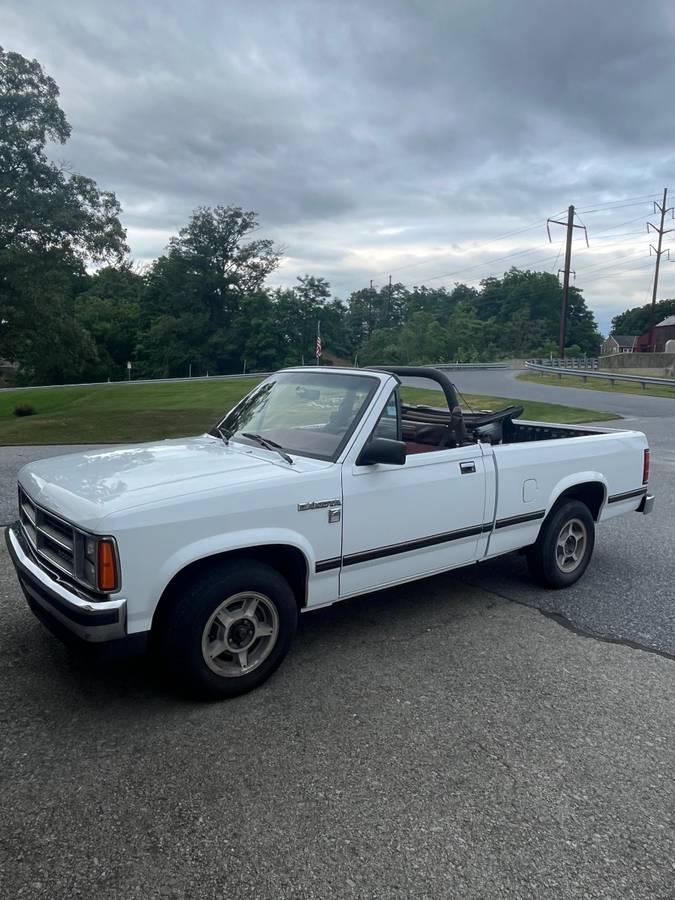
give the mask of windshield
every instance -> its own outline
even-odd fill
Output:
[[[288,372],[276,374],[256,388],[215,427],[212,433],[217,435],[220,429],[231,439],[254,443],[244,433],[258,436],[275,443],[288,452],[327,460],[337,458],[366,408],[379,383],[378,379],[367,375],[318,372]]]

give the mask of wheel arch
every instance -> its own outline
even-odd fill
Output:
[[[281,542],[266,543],[228,549],[223,551],[210,553],[187,563],[174,574],[164,589],[152,616],[152,630],[156,630],[165,619],[167,614],[180,595],[182,586],[197,577],[215,563],[242,560],[264,563],[277,571],[287,580],[296,599],[299,610],[305,607],[307,602],[310,564],[303,550],[293,544]]]
[[[598,522],[602,510],[606,502],[608,493],[606,480],[600,473],[590,472],[577,475],[560,481],[552,493],[551,502],[546,512],[547,517],[564,502],[571,500],[577,500],[584,503],[588,508],[593,518],[594,522]]]

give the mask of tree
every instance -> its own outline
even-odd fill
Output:
[[[443,288],[429,288],[423,285],[409,291],[397,284],[391,293],[400,300],[394,325],[383,311],[389,299],[387,286],[380,290],[363,289],[350,295],[345,318],[347,334],[359,349],[359,357],[363,362],[382,363],[431,363],[441,360],[484,361],[515,356],[529,356],[552,344],[558,337],[562,287],[551,273],[524,271],[513,268],[500,278],[492,277],[481,282],[480,289],[457,283],[450,292]],[[582,353],[596,353],[600,339],[594,318],[579,290],[571,288],[569,301],[568,346],[578,346]]]
[[[324,277],[317,277],[306,274],[297,278],[298,284],[294,289],[297,296],[306,308],[318,311],[329,301],[331,295],[329,282]]]
[[[557,340],[559,329],[562,288],[557,278],[550,273],[511,268],[502,278],[489,278],[481,281],[481,291],[476,295],[473,306],[480,319],[495,318],[506,326],[521,310],[527,310],[530,321],[539,323],[542,327],[534,337],[532,346],[546,339]],[[572,286],[569,291],[567,345],[577,344],[589,355],[596,355],[601,339],[593,314],[587,307],[581,291]],[[500,350],[503,356],[523,351],[523,341],[518,341],[520,348],[509,344],[508,335],[502,335]]]
[[[651,303],[642,306],[631,308],[616,316],[612,320],[612,333],[631,335],[640,335],[645,333],[651,325]],[[671,315],[675,315],[675,299],[665,299],[655,304],[654,325]]]
[[[36,61],[0,48],[0,356],[19,362],[25,379],[61,381],[73,377],[97,359],[96,347],[83,326],[74,319],[74,295],[86,284],[86,262],[121,259],[126,250],[125,233],[118,219],[120,207],[113,193],[100,191],[92,180],[53,164],[45,154],[48,140],[64,144],[70,135],[70,127],[58,103],[59,88]]]
[[[248,299],[262,291],[265,279],[278,265],[279,251],[269,239],[244,240],[257,226],[256,213],[243,211],[240,207],[200,207],[195,211],[187,225],[170,241],[167,254],[155,261],[148,275],[143,312],[143,327],[139,342],[142,369],[146,374],[183,375],[192,362],[194,369],[221,373],[241,371],[246,356],[247,336],[252,324],[246,313]]]
[[[575,346],[579,347],[582,355],[589,356],[598,356],[603,336],[598,332],[597,325],[594,315],[587,307],[581,291],[571,286],[568,297],[568,310],[567,347],[571,348]]]
[[[94,181],[79,174],[72,174],[48,160],[45,150],[48,139],[64,145],[70,135],[71,128],[58,104],[59,89],[53,79],[45,74],[38,62],[0,48],[0,248],[43,251],[58,249],[83,261],[121,258],[127,250],[124,231],[119,220],[120,207],[113,193],[99,191]]]
[[[4,263],[0,269],[2,280],[2,354],[7,358],[20,360],[21,365],[20,382],[47,384],[83,381],[89,368],[98,361],[97,349],[89,333],[75,318],[72,299],[86,282],[86,274],[83,268],[72,267],[57,251],[46,254],[5,254]]]
[[[88,287],[76,296],[74,303],[75,317],[79,324],[87,330],[96,345],[97,361],[85,373],[88,380],[118,380],[126,377],[126,361],[135,361],[136,349],[145,284],[144,277],[127,262],[118,267],[106,266],[90,277]]]

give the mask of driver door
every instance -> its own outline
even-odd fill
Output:
[[[475,561],[485,516],[486,482],[485,468],[480,444],[409,453],[404,465],[355,465],[364,440],[343,466],[343,551],[340,581],[340,596],[348,596],[431,574]],[[368,436],[393,437],[400,434],[400,406],[397,388],[387,400],[375,427]]]

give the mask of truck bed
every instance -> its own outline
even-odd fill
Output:
[[[497,411],[462,411],[462,418],[466,432],[464,444],[473,444],[479,441],[495,444],[511,444],[588,436],[605,433],[607,429],[521,421],[518,417],[524,409],[519,406],[513,406]],[[439,446],[452,416],[447,409],[421,405],[413,406],[403,404],[402,409],[402,421],[403,439],[409,444],[426,449]]]

